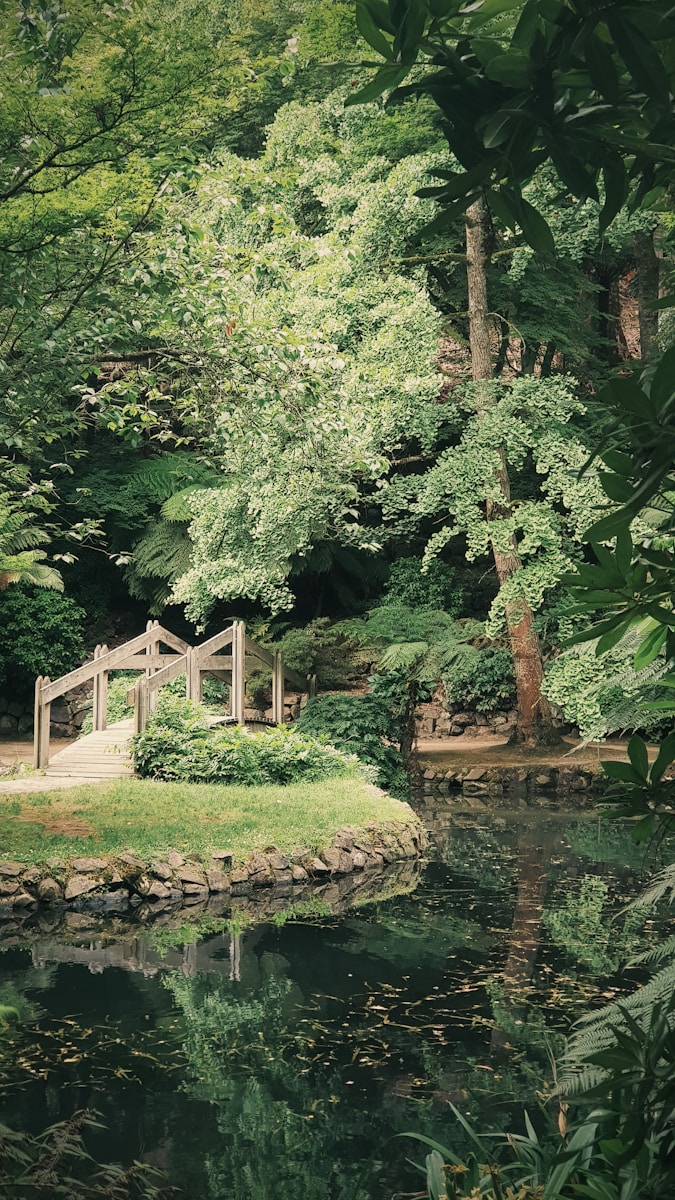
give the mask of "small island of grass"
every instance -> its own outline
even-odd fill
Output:
[[[346,825],[361,828],[375,821],[379,825],[398,823],[408,826],[416,820],[409,806],[385,794],[359,778],[331,778],[315,782],[299,782],[289,786],[253,786],[164,783],[127,777],[63,790],[3,796],[0,802],[0,846],[11,849],[12,857],[26,864],[41,864],[57,858],[65,863],[82,854],[111,857],[130,851],[147,862],[162,857],[171,849],[207,860],[214,852],[231,851],[235,863],[244,861],[248,855],[272,845],[290,857],[299,850],[316,852],[331,844],[336,832]]]

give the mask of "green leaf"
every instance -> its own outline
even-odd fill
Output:
[[[348,96],[345,102],[346,105],[355,105],[369,102],[378,98],[386,91],[392,90],[403,80],[410,70],[410,65],[387,64],[380,68],[372,80],[355,94]]]
[[[610,47],[599,37],[593,33],[587,39],[585,47],[585,58],[588,71],[593,85],[602,96],[612,104],[617,103],[619,92],[619,81],[617,72]]]
[[[657,627],[648,634],[643,641],[637,651],[634,657],[633,666],[635,671],[640,671],[656,659],[666,640],[668,633],[667,627]]]
[[[612,779],[641,786],[644,781],[643,777],[633,766],[628,763],[611,760],[600,761],[600,765],[605,775]]]
[[[652,765],[650,773],[650,780],[653,784],[659,782],[668,766],[672,763],[675,758],[675,731],[661,741],[658,753],[656,758]]]
[[[656,818],[655,814],[651,813],[645,816],[632,827],[631,834],[632,840],[638,844],[649,839],[653,835],[656,825]]]
[[[599,216],[599,228],[601,234],[605,231],[625,204],[629,190],[629,180],[623,158],[618,154],[608,159],[603,166],[603,178],[605,193],[605,201]]]
[[[649,764],[646,744],[640,736],[636,734],[629,741],[627,753],[633,766],[640,776],[643,781],[647,780],[649,772]]]
[[[552,232],[546,221],[537,210],[527,201],[521,198],[518,203],[517,209],[518,213],[518,219],[525,237],[532,248],[540,255],[544,257],[553,257],[555,253],[555,243]]]
[[[583,161],[572,152],[569,142],[564,143],[548,138],[548,146],[552,161],[561,180],[577,198],[584,200],[590,197],[597,199],[598,195],[595,181],[584,165]]]
[[[487,77],[508,87],[521,89],[526,87],[531,83],[534,72],[534,67],[529,55],[518,51],[511,52],[494,57],[484,70]]]
[[[661,410],[671,400],[675,391],[675,346],[671,346],[660,358],[650,389],[650,398]]]
[[[356,23],[359,31],[366,42],[378,53],[388,61],[392,61],[393,55],[392,47],[374,21],[369,8],[363,3],[356,2]]]
[[[390,11],[389,4],[384,0],[357,0],[363,7],[367,8],[375,25],[380,29],[388,33],[393,36],[395,33],[395,27],[392,21]]]
[[[498,112],[490,117],[481,130],[484,144],[487,149],[491,149],[501,144],[508,139],[513,122],[513,119],[510,113]]]
[[[615,9],[607,14],[607,23],[617,48],[635,83],[646,95],[665,106],[669,103],[670,89],[668,77],[660,56],[654,45],[629,21],[624,22]]]
[[[615,557],[616,565],[621,576],[625,578],[631,566],[633,555],[633,543],[629,528],[625,527],[619,534],[616,541]]]
[[[604,492],[612,500],[622,504],[630,501],[634,493],[634,489],[627,480],[616,475],[604,472],[598,472],[599,481]]]
[[[445,1177],[444,1163],[443,1159],[437,1150],[432,1150],[426,1159],[426,1170],[427,1188],[429,1196],[433,1200],[447,1200],[447,1191]]]
[[[596,655],[600,656],[615,647],[624,635],[626,629],[621,625],[615,629],[604,634],[598,639],[596,650]]]
[[[583,536],[585,541],[592,542],[606,541],[618,535],[625,528],[629,526],[632,519],[632,514],[619,509],[602,518],[586,530]]]

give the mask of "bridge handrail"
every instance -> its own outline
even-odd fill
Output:
[[[124,669],[125,660],[142,650],[158,642],[163,642],[184,656],[189,648],[188,644],[161,626],[157,625],[116,648],[101,655],[42,687],[41,692],[42,701],[48,703],[104,671],[115,669]],[[133,664],[136,669],[141,669]]]

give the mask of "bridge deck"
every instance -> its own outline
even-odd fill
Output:
[[[133,720],[127,719],[110,725],[103,731],[96,731],[77,740],[54,756],[45,771],[46,777],[69,777],[96,780],[100,780],[133,775],[133,769],[128,748],[130,739],[133,733]]]

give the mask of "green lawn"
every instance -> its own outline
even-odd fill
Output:
[[[173,849],[206,857],[213,851],[230,850],[240,862],[252,851],[274,845],[286,852],[299,848],[315,850],[330,843],[337,830],[345,825],[363,825],[372,820],[383,821],[411,820],[412,814],[408,807],[359,780],[342,778],[289,786],[249,787],[162,783],[126,778],[64,790],[0,796],[0,857],[10,857],[31,864],[53,859],[67,860],[78,855],[111,855],[128,849],[147,860]]]

